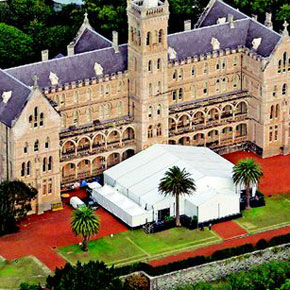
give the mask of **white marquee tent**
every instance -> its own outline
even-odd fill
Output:
[[[175,216],[175,199],[169,196],[165,197],[158,192],[158,186],[161,179],[169,168],[175,165],[182,169],[184,168],[191,174],[195,181],[197,189],[192,195],[182,197],[180,203],[180,213],[190,216],[196,215],[199,223],[236,214],[240,212],[239,194],[236,189],[232,181],[232,172],[233,164],[223,158],[209,149],[204,147],[200,147],[158,144],[154,145],[113,167],[104,172],[104,187],[94,187],[92,195],[97,202],[116,216],[132,227],[139,226],[151,221],[160,219],[167,215]]]

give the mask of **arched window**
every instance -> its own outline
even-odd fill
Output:
[[[122,116],[122,101],[119,101],[117,106],[118,116]]]
[[[157,108],[157,115],[161,115],[161,104],[159,104]]]
[[[78,125],[79,120],[79,116],[78,111],[74,111],[73,114],[73,123],[74,125]]]
[[[158,81],[157,90],[157,94],[160,94],[161,92],[161,83],[162,82]]]
[[[149,60],[148,65],[148,72],[152,72],[152,62],[153,61]]]
[[[203,70],[204,74],[207,74],[208,72],[208,64],[206,61],[204,64],[204,69]]]
[[[277,89],[278,91],[277,86],[278,85],[275,85],[273,91],[273,97],[276,97],[277,95]]]
[[[43,158],[43,162],[42,171],[45,172],[46,172],[47,164],[47,158],[45,158],[47,157]]]
[[[157,125],[156,131],[156,135],[158,136],[161,136],[162,134],[162,127],[160,123]]]
[[[49,149],[50,147],[50,139],[48,136],[46,139],[45,145],[45,149]]]
[[[31,125],[32,128],[33,117],[34,116],[30,115],[28,121],[29,119],[29,122]]]
[[[279,60],[278,63],[278,73],[281,73],[282,64],[282,60]]]
[[[138,32],[138,45],[141,46],[141,33],[139,29]]]
[[[175,89],[172,93],[172,99],[174,102],[177,98],[177,92]]]
[[[173,80],[175,80],[177,79],[177,70],[174,70],[173,75],[172,79],[173,77]]]
[[[285,82],[282,86],[282,95],[286,95],[287,93],[287,85]]]
[[[79,101],[79,96],[78,91],[75,91],[74,94],[73,100],[76,105]]]
[[[218,78],[216,81],[216,92],[220,92],[220,81]]]
[[[160,29],[158,35],[158,42],[161,43],[163,42],[163,31],[164,30]]]
[[[238,88],[239,82],[239,76],[237,75],[235,75],[233,81],[233,88],[236,89]]]
[[[87,88],[86,93],[87,101],[90,101],[91,99],[92,92],[91,88]]]
[[[274,106],[272,105],[270,109],[270,119],[273,119],[274,115]]]
[[[183,77],[183,71],[182,67],[179,71],[179,79],[182,79]]]
[[[148,115],[149,118],[152,118],[153,114],[153,107],[151,106],[149,106]]]
[[[40,120],[39,125],[42,126],[44,125],[44,113],[40,113]]]
[[[275,118],[279,118],[280,108],[278,104],[276,106],[275,114]]]
[[[48,180],[48,194],[51,194],[52,192],[52,180],[50,177]]]
[[[195,67],[193,66],[191,70],[191,75],[194,76],[195,74]]]
[[[287,64],[287,52],[284,52],[283,55],[283,66],[286,66]]]
[[[35,107],[34,110],[34,121],[38,121],[38,107]]]
[[[23,161],[21,168],[21,175],[22,177],[25,176],[25,164]]]
[[[162,59],[158,58],[157,63],[157,70],[160,70],[161,68],[161,60]]]
[[[153,94],[153,92],[152,83],[149,83],[149,96],[152,96]]]
[[[204,95],[207,95],[208,93],[208,83],[206,82],[205,81],[203,91]]]
[[[34,152],[38,152],[39,150],[39,142],[37,139],[34,144]]]
[[[49,171],[52,170],[53,159],[51,155],[48,160],[48,169]]]
[[[226,61],[224,58],[221,63],[221,68],[224,70],[226,67]]]
[[[181,87],[179,90],[179,100],[182,100],[183,98],[183,90]]]
[[[110,86],[108,83],[106,86],[105,94],[108,95],[110,92]]]
[[[29,160],[27,163],[26,172],[27,176],[29,176],[31,171],[31,163]]]
[[[152,138],[153,136],[153,128],[151,124],[148,128],[148,138]]]
[[[237,56],[236,55],[233,59],[233,65],[234,67],[237,66],[238,60]]]
[[[26,142],[24,146],[24,153],[28,153],[29,146],[27,142]]]
[[[151,32],[147,32],[146,40],[146,44],[148,47],[151,43]]]

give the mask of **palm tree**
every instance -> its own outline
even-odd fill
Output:
[[[178,166],[174,166],[166,171],[165,176],[161,179],[158,190],[161,194],[174,196],[176,200],[176,226],[181,227],[180,218],[179,199],[180,195],[189,195],[196,191],[196,187],[195,184],[194,179],[190,177],[190,173],[186,172],[185,168],[181,170]]]
[[[253,159],[249,158],[245,158],[247,159],[241,160],[233,167],[233,177],[232,177],[235,185],[243,184],[245,186],[246,192],[246,209],[250,209],[250,189],[251,185],[258,185],[259,181],[263,175],[263,171],[259,164]]]
[[[72,230],[75,235],[81,235],[82,237],[82,250],[84,251],[88,251],[88,248],[87,243],[90,236],[99,232],[100,225],[100,221],[99,216],[94,213],[92,209],[86,206],[82,206],[74,211],[72,216],[71,223]]]

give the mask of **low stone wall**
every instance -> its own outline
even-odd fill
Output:
[[[141,274],[146,276],[150,281],[150,290],[169,290],[181,285],[186,284],[202,282],[208,282],[220,279],[234,273],[244,270],[248,270],[256,265],[275,260],[285,261],[290,259],[290,243],[287,244],[273,247],[265,249],[230,258],[201,265],[181,270],[158,276],[152,277],[142,272]]]

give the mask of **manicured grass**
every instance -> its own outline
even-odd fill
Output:
[[[19,285],[23,282],[34,283],[38,284],[39,283],[44,284],[46,278],[51,272],[35,258],[28,256],[30,257],[25,257],[20,259],[9,262],[0,260],[0,289],[18,289]]]
[[[79,259],[82,262],[87,262],[90,260],[102,260],[109,265],[113,264],[118,265],[128,264],[139,261],[147,261],[184,251],[212,243],[213,243],[221,239],[211,231],[190,230],[183,228],[174,228],[172,229],[153,234],[145,234],[143,230],[128,231],[117,234],[112,237],[108,236],[99,239],[93,240],[89,242],[89,252],[85,253],[80,249],[79,245],[74,245],[63,247],[58,249],[59,253],[66,259],[72,263],[76,263]]]
[[[253,233],[271,229],[285,225],[290,224],[290,194],[278,194],[280,195],[275,195],[271,197],[266,197],[266,206],[263,207],[253,208],[249,210],[244,210],[242,218],[236,220],[236,222],[248,231],[248,232]]]

